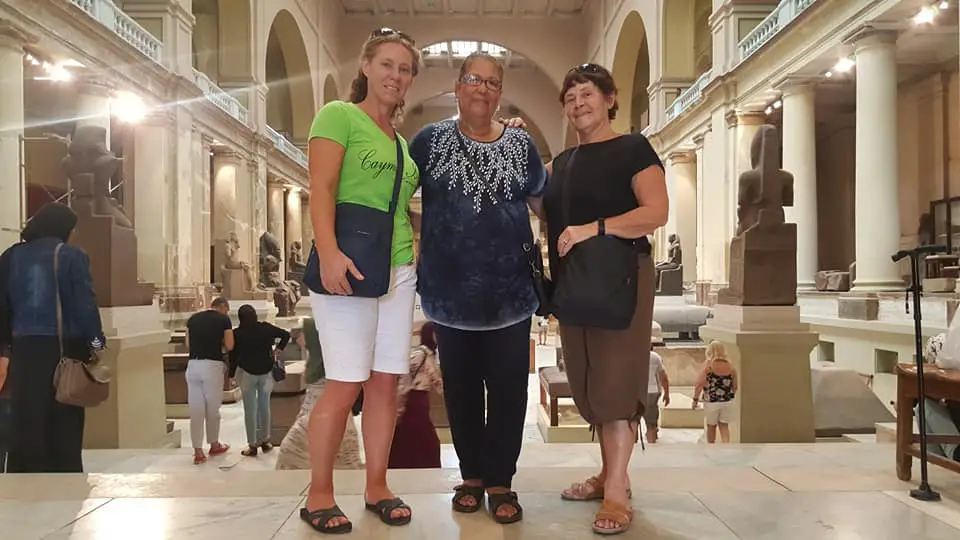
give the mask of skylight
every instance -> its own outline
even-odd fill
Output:
[[[475,52],[482,51],[494,56],[505,56],[508,50],[503,47],[492,43],[476,41],[455,40],[448,42],[442,42],[431,45],[422,50],[425,56],[451,55],[455,57],[464,58]]]

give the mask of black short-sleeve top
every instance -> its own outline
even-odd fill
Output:
[[[552,267],[556,268],[558,237],[567,226],[590,224],[600,218],[609,218],[629,212],[639,206],[633,190],[633,177],[638,173],[652,166],[663,168],[662,162],[643,133],[636,132],[604,141],[580,145],[565,150],[553,160],[551,177],[544,198],[544,207],[547,219],[549,252]],[[637,241],[638,252],[650,254],[651,247],[645,236]],[[564,217],[562,205],[564,190],[569,190],[569,203],[568,218]]]

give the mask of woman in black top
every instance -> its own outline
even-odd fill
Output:
[[[628,465],[638,436],[638,421],[644,413],[647,395],[655,273],[647,236],[666,223],[669,206],[662,163],[646,138],[640,133],[621,135],[610,125],[617,112],[617,91],[612,75],[604,68],[593,63],[572,68],[565,77],[560,98],[567,119],[577,131],[580,144],[560,154],[551,162],[551,178],[543,203],[547,218],[550,264],[555,279],[562,279],[566,257],[579,243],[599,235],[619,238],[636,246],[638,270],[636,307],[629,327],[623,331],[568,324],[560,317],[560,333],[571,392],[581,416],[599,432],[603,461],[600,473],[563,491],[564,500],[604,500],[593,522],[594,533],[613,534],[627,530],[634,516],[629,501]]]
[[[271,423],[270,397],[274,383],[272,372],[275,361],[275,351],[282,351],[290,341],[290,332],[266,322],[258,321],[255,309],[249,305],[242,305],[238,311],[239,326],[234,330],[235,345],[230,354],[230,377],[236,377],[241,390],[248,447],[241,452],[244,456],[256,456],[259,448],[268,453],[273,447],[270,439]]]

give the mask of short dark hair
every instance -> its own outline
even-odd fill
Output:
[[[224,297],[217,297],[212,301],[211,306],[212,309],[217,309],[223,307],[229,307],[229,300]]]
[[[559,101],[563,106],[565,96],[568,90],[577,84],[592,83],[608,98],[618,94],[618,90],[614,79],[611,73],[605,68],[597,64],[589,63],[577,66],[569,70],[563,80],[559,97]],[[611,121],[615,119],[619,106],[618,100],[615,99],[613,105],[608,111],[608,117]]]

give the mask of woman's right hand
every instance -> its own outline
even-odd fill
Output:
[[[359,271],[352,260],[339,249],[320,259],[320,267],[322,284],[326,290],[335,295],[343,295],[348,296],[353,294],[352,288],[347,277],[347,271],[357,280],[363,280],[364,276]]]

